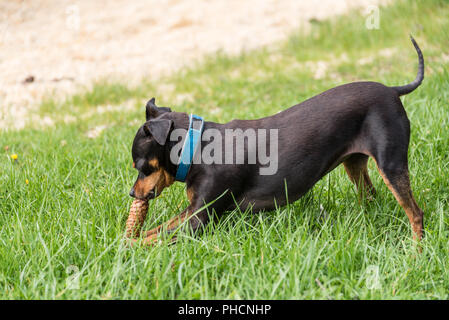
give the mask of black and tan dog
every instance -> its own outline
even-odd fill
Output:
[[[251,205],[253,211],[269,210],[288,201],[295,201],[311,189],[318,180],[342,163],[350,179],[358,189],[372,195],[375,191],[368,174],[367,163],[369,157],[373,158],[384,181],[408,216],[414,233],[414,238],[421,239],[423,232],[423,212],[413,198],[409,177],[407,157],[410,133],[410,124],[403,106],[399,97],[416,89],[424,79],[424,62],[422,54],[416,42],[411,38],[419,58],[419,69],[416,79],[408,85],[393,87],[374,82],[356,82],[342,85],[324,92],[288,109],[269,117],[255,120],[234,120],[225,124],[204,122],[204,130],[213,128],[223,132],[227,129],[278,129],[278,169],[275,175],[259,175],[260,164],[192,164],[186,179],[187,193],[190,205],[176,217],[164,224],[146,233],[144,241],[149,244],[157,240],[161,231],[172,232],[183,223],[196,230],[208,223],[212,209],[218,216],[225,211],[232,209],[238,204],[243,210]],[[141,199],[150,199],[155,197],[174,182],[177,167],[170,159],[170,152],[176,143],[168,139],[172,130],[179,128],[188,129],[189,117],[186,113],[172,112],[169,108],[157,107],[153,98],[146,106],[146,123],[137,131],[132,148],[133,165],[138,171],[138,178],[130,192],[131,196]],[[200,141],[203,148],[210,141]],[[211,203],[207,209],[202,209],[205,203]]]

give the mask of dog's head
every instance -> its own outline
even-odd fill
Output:
[[[171,112],[170,108],[156,106],[154,97],[146,104],[146,122],[137,132],[133,142],[132,149],[133,166],[138,172],[138,176],[136,181],[130,192],[130,196],[140,199],[152,199],[160,195],[164,188],[170,186],[174,181],[174,177],[167,170],[164,166],[165,160],[165,146],[174,122],[168,118],[167,114]]]

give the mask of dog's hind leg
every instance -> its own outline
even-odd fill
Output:
[[[423,235],[423,212],[417,204],[413,196],[410,184],[409,174],[407,164],[393,165],[386,165],[383,163],[377,165],[384,181],[398,202],[405,211],[411,224],[414,233],[412,238],[420,240]]]
[[[379,171],[384,181],[398,202],[405,211],[412,227],[414,233],[413,238],[420,240],[423,235],[423,212],[419,207],[414,199],[409,178],[408,161],[408,148],[410,133],[410,127],[408,119],[405,118],[405,113],[397,115],[397,119],[394,120],[394,125],[384,124],[386,131],[382,134],[378,133],[374,136],[378,139],[373,138],[371,148],[373,157],[375,160]],[[404,118],[400,119],[402,115]]]
[[[373,196],[375,195],[375,189],[370,179],[368,172],[367,166],[368,156],[360,153],[355,153],[357,154],[353,154],[343,162],[346,171],[351,181],[355,184],[361,199],[365,194],[368,200],[373,200]]]

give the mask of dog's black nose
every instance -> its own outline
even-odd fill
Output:
[[[133,187],[130,192],[129,193],[129,194],[131,197],[135,197],[135,191]]]

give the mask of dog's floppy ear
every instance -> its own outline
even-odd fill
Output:
[[[143,129],[147,136],[152,136],[158,144],[163,145],[164,145],[168,137],[170,131],[173,124],[173,120],[163,119],[157,119],[155,120],[151,120],[146,123],[143,127]]]
[[[157,107],[155,104],[155,99],[154,97],[148,101],[146,105],[146,119],[148,122],[151,118],[155,118],[162,114],[167,112],[171,112],[171,109],[166,107]]]

